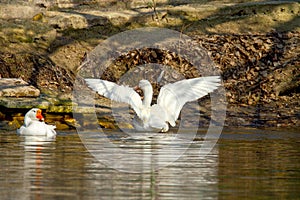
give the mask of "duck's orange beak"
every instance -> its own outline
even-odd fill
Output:
[[[44,120],[44,117],[42,115],[42,111],[41,110],[37,110],[36,117],[38,119],[42,121]]]

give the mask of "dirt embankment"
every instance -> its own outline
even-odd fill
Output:
[[[153,26],[163,27],[181,31],[194,39],[203,47],[207,49],[213,61],[221,72],[226,92],[228,107],[226,125],[231,126],[299,126],[300,110],[299,95],[300,79],[300,45],[299,18],[299,3],[293,2],[257,2],[237,4],[233,1],[226,4],[209,5],[202,2],[188,4],[182,0],[182,3],[167,4],[162,2],[155,5],[136,4],[134,8],[130,5],[120,4],[102,5],[102,14],[91,9],[91,5],[81,5],[67,9],[57,8],[42,8],[29,19],[2,19],[0,42],[3,47],[0,53],[1,77],[20,77],[41,90],[43,96],[55,98],[54,104],[62,105],[69,102],[77,68],[83,60],[85,54],[106,38],[125,30],[131,29],[136,27]],[[121,74],[140,63],[154,62],[171,65],[175,68],[183,68],[187,65],[180,66],[178,58],[171,53],[155,50],[155,54],[150,50],[137,50],[129,53],[118,60],[118,68],[112,67],[106,78],[112,80],[116,80],[115,74]],[[18,118],[20,110],[16,109],[10,109],[1,105],[1,120],[7,121],[13,121]],[[181,71],[188,78],[193,77],[188,68]],[[62,124],[67,124],[58,109],[58,115]],[[65,119],[70,119],[71,114],[64,113]],[[210,115],[203,124],[208,125]]]

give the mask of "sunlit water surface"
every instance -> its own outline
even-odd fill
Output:
[[[221,137],[209,155],[202,159],[198,156],[203,140],[201,139],[204,131],[200,131],[185,153],[177,160],[158,170],[151,170],[150,166],[145,166],[145,170],[141,173],[130,173],[117,170],[103,164],[92,156],[82,143],[76,132],[60,132],[54,141],[46,141],[42,138],[22,137],[18,136],[13,132],[1,132],[0,137],[0,199],[245,199],[296,199],[300,197],[300,134],[298,130],[225,129]],[[124,139],[120,138],[120,133],[111,131],[110,136],[116,136],[118,142],[124,142],[128,145],[132,144],[137,151],[154,152],[155,148],[161,148],[165,144],[155,145],[150,137],[142,137],[138,140],[128,138]],[[179,144],[172,148],[181,148]],[[130,166],[134,169],[134,165]]]

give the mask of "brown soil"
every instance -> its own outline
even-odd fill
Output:
[[[22,78],[41,90],[43,95],[58,96],[63,100],[70,98],[77,68],[81,63],[85,54],[91,50],[104,39],[122,31],[147,25],[164,27],[176,30],[182,31],[197,41],[199,45],[207,49],[218,70],[220,70],[226,91],[228,106],[226,122],[226,126],[253,126],[257,127],[300,126],[300,82],[300,51],[299,12],[299,4],[295,3],[269,4],[267,2],[263,4],[239,5],[224,7],[209,7],[207,12],[197,11],[202,5],[185,6],[167,5],[161,4],[155,20],[155,13],[135,18],[120,25],[109,23],[105,25],[94,25],[85,29],[65,29],[47,24],[47,19],[43,15],[40,21],[24,19],[1,20],[0,44],[4,47],[0,50],[0,77]],[[127,71],[137,65],[149,62],[169,65],[183,73],[186,78],[201,76],[187,61],[183,61],[171,52],[149,49],[138,49],[122,56],[105,73],[103,78],[116,81]],[[1,107],[0,119],[12,121],[12,117],[4,114],[7,110],[12,116],[17,112]],[[210,117],[202,124],[207,125]],[[150,12],[152,8],[142,8]],[[209,102],[207,98],[204,102]]]

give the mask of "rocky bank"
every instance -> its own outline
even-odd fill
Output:
[[[120,32],[136,28],[153,26],[167,28],[179,31],[191,37],[202,47],[206,48],[211,58],[222,75],[227,99],[227,116],[225,124],[229,126],[274,127],[299,127],[300,109],[299,97],[300,77],[300,23],[299,16],[300,4],[296,1],[219,1],[209,2],[201,0],[189,1],[180,0],[134,1],[96,1],[35,1],[30,3],[19,1],[11,3],[0,3],[0,43],[2,47],[0,51],[0,78],[20,78],[38,91],[38,97],[3,95],[3,87],[0,99],[0,128],[7,129],[13,129],[20,126],[25,112],[32,106],[42,108],[47,113],[46,117],[47,123],[56,123],[59,129],[66,129],[73,128],[77,125],[72,117],[72,90],[78,68],[83,62],[87,54],[102,41]],[[137,49],[117,59],[104,75],[106,79],[116,81],[129,70],[142,63],[154,63],[166,64],[178,70],[187,78],[202,75],[192,73],[192,68],[187,61],[181,62],[177,55],[168,52],[152,49]],[[110,115],[111,111],[107,108],[110,103],[101,97],[97,103],[100,110],[99,123],[105,127],[115,127],[113,119]],[[201,112],[204,117],[203,126],[208,125],[210,113],[209,98],[205,98],[202,102]]]

